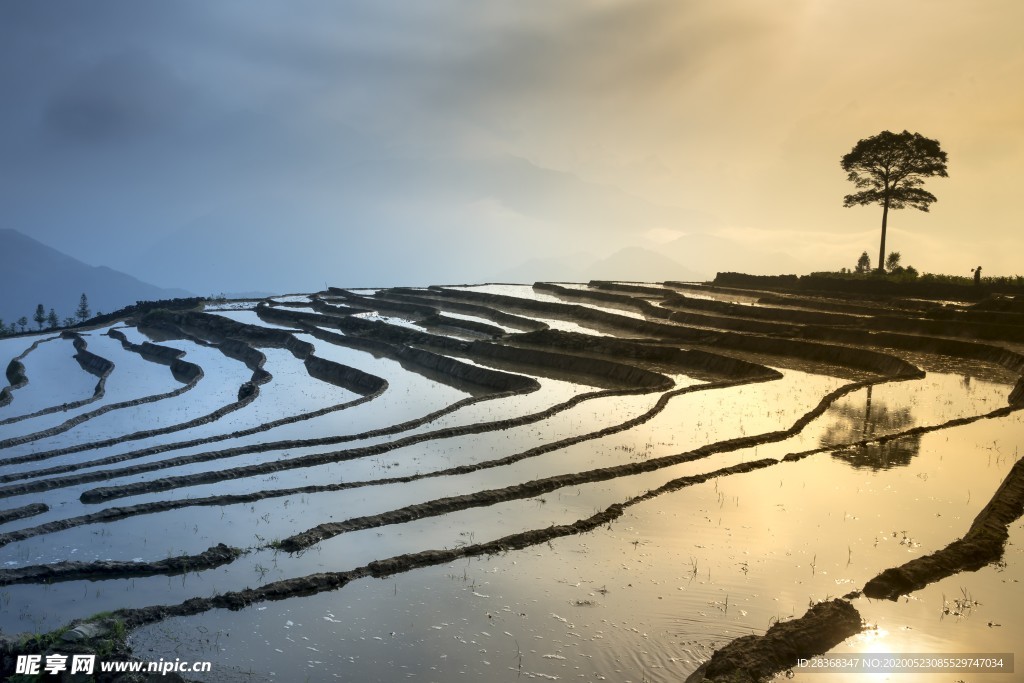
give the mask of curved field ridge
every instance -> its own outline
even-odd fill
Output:
[[[867,301],[668,284],[595,282],[465,285],[362,290],[329,287],[318,293],[219,303],[217,312],[142,306],[103,339],[66,331],[80,367],[98,378],[93,396],[67,404],[26,391],[26,414],[0,419],[0,545],[0,631],[15,631],[28,621],[35,632],[76,624],[83,650],[98,651],[111,623],[137,628],[174,617],[186,633],[227,621],[224,611],[264,603],[247,614],[264,648],[278,646],[275,608],[331,631],[331,648],[343,653],[381,629],[386,609],[400,609],[402,622],[438,625],[374,640],[431,650],[476,616],[488,631],[458,631],[453,642],[469,646],[455,669],[435,666],[434,678],[498,662],[517,676],[515,656],[532,658],[530,676],[650,679],[753,682],[786,670],[802,657],[828,651],[862,629],[860,598],[898,598],[956,573],[998,562],[1024,508],[1024,459],[1012,465],[999,447],[1011,440],[1024,404],[1024,316],[991,306],[937,306],[921,301]],[[949,488],[953,444],[967,455],[983,424],[999,428],[981,453],[990,469],[971,474],[972,490],[996,491],[959,540],[943,526],[904,532],[905,544],[860,540],[867,502],[902,496],[918,525],[958,515]],[[49,339],[38,339],[8,366],[2,403],[30,380],[48,388],[49,348],[21,363],[28,353]],[[805,583],[812,606],[787,622],[775,604]],[[394,580],[394,604],[365,609],[366,596],[381,594],[372,578]],[[568,602],[546,625],[526,614],[544,599]],[[231,669],[248,654],[220,646],[210,654]],[[115,397],[115,363],[139,385]],[[842,549],[848,573],[830,557],[847,528],[852,538]],[[821,597],[841,582],[863,587],[835,600]],[[346,675],[365,678],[373,668],[350,658]],[[819,524],[815,542],[800,539],[802,522]],[[414,649],[403,655],[407,675],[420,672]],[[321,610],[352,604],[351,621]],[[53,417],[3,428],[72,407],[68,420]],[[425,605],[435,595],[445,602],[440,616]],[[307,655],[314,679],[327,666]],[[630,608],[629,624],[608,605]],[[836,505],[849,506],[836,527]],[[867,498],[841,498],[848,488]],[[45,635],[24,643],[58,642]],[[692,651],[674,641],[702,644]]]
[[[333,327],[342,330],[346,337],[368,339],[377,342],[406,345],[414,348],[425,347],[441,352],[463,355],[471,359],[484,362],[507,362],[527,369],[556,371],[583,384],[591,384],[596,381],[618,387],[644,387],[663,390],[672,386],[672,381],[662,374],[610,360],[581,358],[577,356],[544,350],[522,349],[509,345],[479,341],[468,342],[400,327],[381,321],[326,316],[293,311],[281,311],[267,307],[259,307],[256,312],[267,322]]]
[[[0,510],[0,524],[3,524],[43,513],[49,511],[49,506],[42,503],[34,503],[17,508],[12,509]]]
[[[37,348],[39,344],[58,338],[56,337],[49,337],[47,338],[39,339],[34,342],[20,354],[11,360],[5,370],[5,375],[9,384],[0,391],[0,407],[6,406],[12,402],[13,398],[13,391],[21,388],[27,385],[29,380],[26,374],[24,365],[21,361],[30,353]]]
[[[964,536],[939,551],[913,560],[898,567],[887,569],[864,585],[863,594],[869,598],[893,600],[922,588],[942,578],[965,571],[975,571],[1002,558],[1005,544],[1009,537],[1007,527],[1024,514],[1024,459],[1017,462],[992,499],[978,515]]]
[[[114,367],[110,361],[87,351],[87,345],[84,339],[77,333],[66,331],[59,336],[66,339],[72,339],[76,352],[76,359],[84,370],[98,376],[98,381],[93,391],[93,395],[88,398],[47,407],[34,412],[0,420],[0,426],[52,413],[78,408],[100,399],[104,394],[106,379]],[[13,367],[15,375],[23,385],[28,380],[24,375],[24,366],[17,360],[17,368],[13,366],[16,361],[12,360],[8,368],[8,378],[11,379],[11,371]]]
[[[173,376],[185,385],[178,389],[102,406],[94,410],[79,414],[50,429],[37,433],[36,438],[43,438],[64,432],[82,423],[111,411],[155,402],[177,396],[193,388],[203,376],[202,369],[196,365],[180,359],[182,351],[149,343],[138,345],[128,343],[124,336],[115,330],[110,330],[107,335],[120,340],[125,349],[136,353],[148,360],[169,365]],[[102,388],[98,385],[96,394],[91,399],[49,408],[26,417],[31,417],[80,407],[102,396]],[[44,459],[50,455],[43,453],[0,460],[0,465]],[[112,363],[110,367],[99,381],[104,383],[107,376],[114,367]],[[104,368],[100,361],[105,359],[93,362]]]
[[[800,619],[773,624],[763,636],[753,635],[741,637],[715,652],[712,658],[687,679],[687,683],[757,683],[793,666],[801,659],[825,652],[862,629],[861,616],[853,605],[841,598],[813,605]]]
[[[245,494],[229,494],[137,504],[132,506],[106,508],[100,511],[6,533],[0,534],[0,547],[10,543],[83,525],[111,522],[131,517],[196,506],[219,506],[250,503],[271,498],[349,490],[363,487],[407,483],[424,479],[461,475],[510,464],[623,431],[646,422],[662,411],[672,397],[695,391],[703,391],[747,383],[743,381],[723,382],[689,387],[664,394],[651,410],[623,423],[606,427],[598,431],[553,442],[502,458],[408,476],[314,485],[282,489],[268,489]],[[697,451],[668,456],[639,464],[558,477],[494,491],[483,492],[450,502],[437,501],[367,518],[326,525],[272,545],[282,550],[297,551],[336,534],[433,516],[454,510],[485,506],[500,501],[529,497],[560,488],[653,470],[702,459],[707,456],[780,440],[797,433],[809,422],[820,415],[837,399],[868,384],[860,383],[842,388],[825,397],[819,405],[799,419],[790,429],[720,444],[710,444]],[[917,427],[885,436],[787,454],[781,462],[797,462],[817,453],[836,453],[975,422],[1009,415],[1016,408],[1004,407],[982,415],[960,418],[937,425]],[[669,487],[649,491],[641,498],[646,500],[673,489]]]
[[[711,455],[783,440],[797,433],[812,420],[820,415],[840,397],[874,382],[866,381],[845,386],[825,396],[819,404],[796,420],[790,428],[772,432],[747,436],[705,445],[693,451],[632,463],[534,480],[528,483],[449,499],[437,499],[428,504],[413,506],[383,515],[320,525],[316,528],[281,541],[276,547],[289,552],[297,552],[334,535],[351,531],[389,524],[517,499],[530,498],[562,488],[612,479],[655,470],[707,457]],[[661,397],[667,400],[674,391]]]
[[[107,378],[114,369],[114,364],[109,360],[88,351],[88,344],[80,334],[64,330],[61,335],[62,338],[71,339],[76,352],[74,357],[83,370],[96,376],[98,380],[90,398],[44,409],[21,417],[27,418],[86,405],[103,397]],[[89,418],[78,416],[52,428],[21,436],[0,441],[0,449],[6,448],[30,442],[66,431]]]
[[[490,320],[497,324],[523,331],[537,331],[549,328],[549,324],[526,317],[510,314],[495,308],[479,305],[455,302],[430,296],[428,290],[417,290],[402,288],[396,288],[381,291],[375,294],[375,298],[393,301],[424,304],[434,308],[441,312],[445,311],[476,316]]]
[[[503,336],[504,332],[503,328],[480,321],[467,320],[444,315],[439,308],[434,306],[407,302],[384,297],[363,297],[341,289],[331,288],[330,292],[350,304],[367,307],[363,310],[378,310],[401,315],[412,314],[412,318],[418,325],[428,328],[447,328],[466,334],[491,338]]]
[[[584,400],[621,394],[635,393],[639,390],[619,390],[584,394],[542,411],[521,417],[449,428],[400,438],[393,441],[372,446],[313,454],[241,467],[147,481],[115,487],[107,487],[87,490],[80,495],[83,503],[96,503],[111,499],[199,484],[206,484],[257,475],[269,474],[291,469],[304,468],[379,455],[396,449],[430,441],[511,428],[540,421],[574,406]],[[223,458],[224,453],[212,452],[128,468],[114,476],[144,472],[195,462]],[[79,475],[75,481],[64,482],[64,485],[111,478],[110,474],[101,472],[91,476]],[[13,495],[5,488],[0,490],[0,496]],[[18,490],[17,494],[27,492],[27,487]],[[56,480],[41,480],[42,485]]]
[[[268,584],[259,588],[226,593],[210,598],[195,598],[180,604],[121,610],[116,614],[132,627],[172,617],[200,613],[217,607],[237,610],[262,601],[287,599],[296,595],[310,595],[340,588],[354,580],[366,577],[382,578],[417,568],[447,563],[461,558],[500,554],[544,543],[562,537],[584,533],[608,524],[621,516],[625,507],[636,503],[634,499],[620,504],[615,504],[591,516],[566,525],[553,525],[548,528],[513,534],[486,543],[472,544],[450,549],[422,551],[374,561],[352,570],[341,572],[326,572]],[[775,460],[763,460],[745,463],[702,475],[683,478],[676,481],[676,488],[702,483],[714,477],[751,471],[775,464]]]
[[[259,385],[271,381],[272,375],[262,368],[266,357],[247,342],[237,338],[222,338],[217,347],[225,356],[240,360],[253,371],[251,379],[239,386],[237,400],[191,420],[161,428],[137,431],[110,439],[81,444],[0,461],[0,465],[46,459],[87,450],[92,450],[177,432],[213,422],[252,403],[259,396]],[[286,346],[302,357],[309,376],[343,387],[364,397],[301,415],[291,416],[252,429],[250,433],[348,408],[382,393],[388,386],[382,378],[312,355],[313,346],[289,336]],[[202,370],[199,366],[181,361],[175,356],[170,364],[176,376],[191,378],[188,386],[165,395],[145,398],[105,407],[95,413],[84,416],[43,434],[47,436],[63,431],[85,420],[113,409],[143,404],[179,394],[192,387],[202,376]],[[146,343],[139,349],[152,357],[182,355],[177,350]],[[165,333],[169,331],[205,344],[209,343],[190,335],[167,321],[162,321],[159,326]],[[159,319],[160,312],[156,312],[149,317]],[[242,330],[251,336],[253,330]],[[258,339],[263,335],[256,333]]]
[[[25,583],[53,582],[103,578],[108,576],[119,578],[180,574],[217,567],[232,562],[243,554],[242,550],[219,544],[198,555],[185,557],[177,557],[151,562],[132,562],[104,561],[87,563],[65,561],[46,565],[28,566],[15,569],[0,569],[0,586]]]

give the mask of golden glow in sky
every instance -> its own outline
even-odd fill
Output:
[[[841,206],[851,187],[838,163],[860,138],[905,129],[939,140],[949,157],[949,177],[925,184],[939,199],[928,215],[907,208],[890,216],[887,246],[921,271],[966,274],[979,263],[988,275],[1020,273],[1022,212],[1016,199],[1024,153],[1024,5],[1015,0],[681,1],[518,3],[333,3],[181,2],[142,9],[134,3],[108,0],[56,13],[23,2],[0,7],[0,84],[10,105],[0,112],[0,172],[14,180],[0,189],[10,226],[85,259],[139,273],[140,261],[159,285],[179,285],[183,267],[198,290],[319,288],[337,263],[299,245],[312,240],[365,255],[346,269],[346,285],[516,279],[706,275],[725,268],[755,272],[802,272],[853,266],[860,251],[877,252],[880,208]],[[278,265],[257,283],[243,263],[268,257]],[[202,239],[205,250],[181,248]],[[238,257],[225,265],[223,250]],[[115,254],[99,245],[117,242]]]

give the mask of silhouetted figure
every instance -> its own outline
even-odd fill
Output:
[[[983,269],[979,266],[973,270],[974,274],[974,284],[979,287],[981,283],[981,270]]]

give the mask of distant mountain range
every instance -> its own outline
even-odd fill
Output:
[[[75,314],[82,293],[86,294],[92,313],[113,311],[140,300],[158,300],[193,295],[185,290],[160,288],[142,281],[132,276],[104,266],[91,266],[12,229],[0,229],[0,253],[3,257],[0,267],[0,318],[8,325],[22,316],[29,318],[31,328],[36,328],[32,318],[38,304],[42,304],[47,313],[53,308],[61,320]]]
[[[595,258],[592,254],[555,255],[527,260],[514,267],[502,270],[494,277],[495,281],[528,283],[541,280],[586,282],[592,280],[617,280],[651,282],[671,280],[680,281],[710,281],[719,272],[740,272],[752,274],[802,273],[808,271],[808,266],[790,255],[782,252],[759,250],[730,239],[708,233],[696,232],[678,238],[660,246],[656,249],[636,246],[621,248],[605,258]]]
[[[538,281],[587,282],[591,280],[614,280],[650,282],[670,280],[685,281],[701,281],[712,278],[715,274],[686,268],[680,262],[661,253],[642,247],[625,247],[604,258],[599,259],[587,254],[578,254],[571,256],[530,259],[515,267],[501,271],[493,279],[500,282],[532,283]]]
[[[271,190],[232,197],[137,252],[147,264],[147,274],[154,282],[170,284],[185,271],[189,286],[201,292],[248,289],[286,291],[319,289],[327,285],[362,287],[493,281],[506,270],[517,269],[517,280],[568,280],[590,274],[587,264],[603,259],[630,261],[630,254],[613,255],[622,248],[645,245],[644,233],[659,226],[703,231],[715,226],[716,218],[678,207],[658,204],[611,186],[596,183],[512,156],[482,158],[382,159],[359,162]],[[685,268],[671,269],[659,259],[656,277],[686,278]],[[593,258],[581,260],[572,255],[587,250]],[[629,267],[630,277],[650,271]],[[619,272],[612,262],[600,272]]]
[[[162,286],[183,286],[202,294],[245,291],[310,292],[329,286],[367,287],[501,281],[620,279],[627,280],[706,280],[723,270],[757,273],[806,272],[792,257],[726,237],[719,218],[681,206],[665,204],[518,157],[500,155],[481,157],[441,156],[426,158],[385,157],[298,168],[281,182],[267,188],[258,184],[205,203],[200,211],[172,229],[166,226],[140,239],[138,233],[117,234],[112,224],[106,238],[120,247],[106,261],[89,243],[74,254],[90,253],[89,261],[106,263]]]

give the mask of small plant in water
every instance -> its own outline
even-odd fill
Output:
[[[955,598],[951,604],[943,593],[943,607],[940,615],[940,619],[947,615],[959,618],[969,616],[973,608],[981,605],[981,603],[973,598],[965,587],[961,587],[961,598]]]

